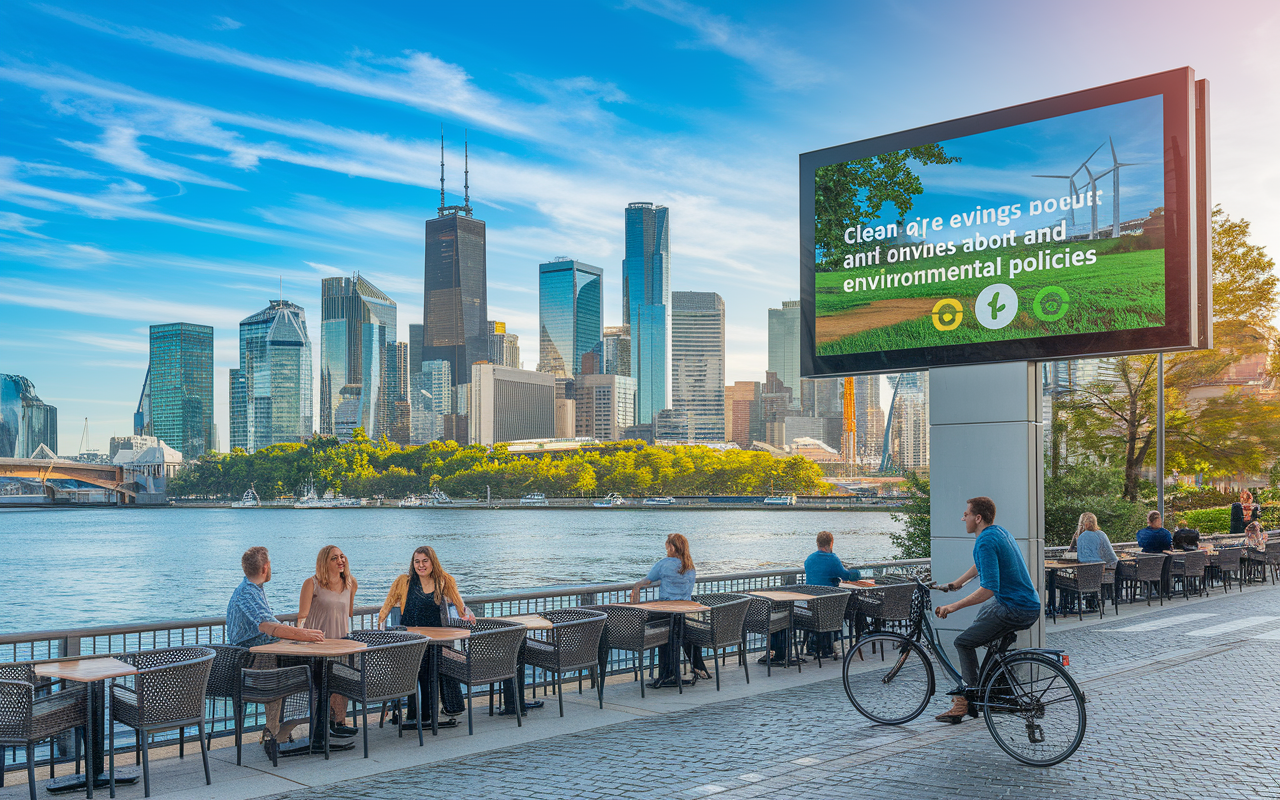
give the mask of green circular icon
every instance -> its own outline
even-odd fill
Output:
[[[1047,322],[1053,322],[1062,318],[1067,312],[1069,305],[1069,295],[1063,288],[1056,286],[1046,286],[1037,293],[1033,302],[1033,312],[1038,319]]]

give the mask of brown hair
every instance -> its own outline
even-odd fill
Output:
[[[1153,510],[1148,513],[1147,518],[1148,525],[1151,525],[1157,518],[1161,518],[1161,513],[1157,510]]]
[[[260,546],[254,546],[245,551],[241,558],[242,569],[247,577],[253,577],[262,573],[269,559],[267,548]]]
[[[673,533],[668,536],[665,543],[670,546],[675,553],[675,557],[679,558],[681,565],[678,573],[683,574],[695,567],[689,552],[689,544],[687,539],[683,534]]]
[[[1256,534],[1260,534],[1262,530],[1261,524],[1257,521],[1251,521],[1246,527],[1246,534],[1252,533]]]
[[[820,548],[833,546],[833,535],[828,531],[821,531],[817,536],[817,546]]]
[[[443,608],[446,600],[453,603],[461,615],[464,604],[458,591],[456,581],[441,565],[437,555],[432,547],[423,545],[419,547],[413,552],[408,573],[409,580],[413,581],[418,577],[414,566],[414,558],[420,554],[428,556],[432,569],[431,574],[435,582],[438,602]]]
[[[338,546],[330,544],[323,547],[318,554],[316,564],[315,579],[318,584],[326,589],[330,589],[328,575],[329,575],[328,562],[334,550],[339,550]],[[349,585],[351,577],[347,569],[339,573],[342,583],[340,591],[345,591]]]
[[[991,498],[984,496],[970,498],[967,502],[970,510],[976,515],[980,517],[988,525],[993,524],[996,516],[996,507],[994,502]]]

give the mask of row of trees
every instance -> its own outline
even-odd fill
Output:
[[[293,494],[312,479],[318,493],[329,489],[351,496],[384,496],[393,498],[425,493],[436,487],[456,497],[484,497],[487,486],[493,498],[516,498],[535,491],[554,497],[595,496],[616,492],[625,495],[745,495],[775,493],[826,493],[820,467],[800,456],[778,459],[762,452],[692,446],[656,447],[637,441],[605,443],[580,450],[534,456],[510,453],[504,445],[462,447],[451,441],[404,448],[384,438],[375,443],[358,427],[352,441],[343,444],[331,437],[316,437],[305,444],[278,444],[250,454],[238,449],[228,454],[208,454],[184,468],[169,484],[170,496],[237,497],[252,485],[264,500]]]

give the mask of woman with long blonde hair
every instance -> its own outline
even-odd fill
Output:
[[[335,545],[326,545],[318,552],[315,573],[304,581],[300,592],[298,625],[322,630],[326,639],[340,639],[348,636],[358,583],[350,571],[348,560],[342,550]],[[335,694],[330,697],[330,733],[336,736],[354,736],[357,729],[346,724],[346,698]]]
[[[1109,568],[1113,568],[1117,565],[1118,559],[1106,534],[1100,530],[1096,516],[1091,512],[1084,512],[1079,517],[1077,529],[1072,545],[1076,550],[1079,563],[1085,563],[1104,562]]]
[[[653,584],[658,584],[658,600],[691,600],[692,592],[696,584],[696,569],[690,554],[689,542],[683,534],[673,533],[668,536],[665,543],[667,556],[656,563],[647,576],[634,586],[631,595],[632,603],[639,602],[641,590]],[[659,676],[652,685],[653,688],[675,686],[680,677],[677,673],[678,658],[674,648],[679,634],[675,626],[683,623],[683,616],[674,618],[670,646],[659,650]],[[691,664],[693,675],[692,683],[710,677],[702,657],[700,648],[695,648],[691,642],[685,641],[684,648]]]
[[[379,613],[379,627],[386,620],[393,606],[400,609],[400,624],[409,627],[447,627],[451,620],[475,621],[475,616],[466,605],[458,591],[456,580],[442,566],[434,548],[425,545],[417,548],[412,554],[409,571],[399,576],[393,583]],[[466,709],[459,681],[439,676],[439,696],[449,720],[439,723],[439,727],[452,727],[457,725],[456,716]],[[406,729],[416,728],[417,706],[414,698],[409,698],[408,718],[399,723]],[[424,658],[419,668],[419,683],[424,689],[430,686],[428,658]],[[423,727],[427,726],[430,718],[423,718]],[[434,714],[435,708],[427,713]]]

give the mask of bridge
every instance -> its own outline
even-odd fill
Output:
[[[36,458],[0,458],[0,477],[27,478],[44,482],[51,479],[76,480],[115,492],[128,498],[125,502],[136,500],[136,492],[126,486],[123,467],[109,464],[92,464],[60,459]]]

